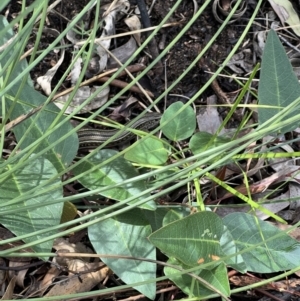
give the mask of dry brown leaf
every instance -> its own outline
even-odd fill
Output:
[[[19,271],[18,270],[17,276],[15,276],[15,272],[14,270],[10,270],[8,274],[9,275],[9,279],[12,279],[16,277],[16,279],[17,285],[23,288],[25,287],[24,284],[25,277],[28,270],[28,268],[24,269],[23,269]],[[14,261],[10,261],[9,264],[9,266],[10,268],[21,267],[30,263],[30,261],[24,262],[26,261],[18,262]]]
[[[2,298],[0,299],[3,300],[11,300],[13,299],[13,295],[16,281],[16,277],[13,277],[10,281],[4,294]]]
[[[53,283],[53,279],[55,279],[61,272],[61,270],[57,269],[58,268],[54,266],[50,268],[42,280],[39,284],[39,289],[38,287],[39,295],[40,296],[42,296],[50,285]]]
[[[127,119],[131,114],[132,107],[138,102],[138,99],[136,97],[132,96],[131,96],[128,98],[118,106],[114,108],[113,112],[108,115],[108,118],[114,121],[115,121],[119,122],[124,120],[124,118]]]
[[[201,132],[209,132],[207,133],[215,134],[217,130],[219,130],[220,127],[223,121],[221,116],[220,116],[216,106],[217,98],[216,96],[212,96],[207,99],[207,106],[204,111],[200,112],[198,116],[197,117],[197,121],[198,127]],[[220,132],[220,134],[224,134],[224,129]]]
[[[109,268],[102,263],[98,262],[94,263],[86,263],[79,259],[74,259],[69,262],[70,268],[73,272],[79,273],[79,277],[73,274],[74,273],[69,273],[69,277],[65,280],[61,281],[52,288],[45,296],[47,297],[54,296],[71,294],[90,291],[93,287],[105,279],[109,274]],[[95,270],[100,268],[100,270],[95,271]],[[86,272],[88,273],[81,273]]]
[[[286,0],[269,0],[270,3],[274,10],[278,16],[283,26],[285,22],[286,23],[289,24],[292,28],[295,34],[296,34],[300,37],[300,23],[298,15],[290,1]]]
[[[275,282],[272,282],[268,284],[260,286],[259,288],[265,290],[290,291],[290,288],[295,288],[300,284],[300,280],[298,279],[290,279],[288,280],[279,281]],[[257,283],[263,280],[255,277],[245,276],[233,276],[229,278],[230,282],[237,286],[241,286],[241,287]]]
[[[60,251],[64,250],[64,252],[77,253],[84,253],[93,254],[93,252],[90,248],[86,247],[83,243],[79,242],[75,244],[69,242],[63,238],[59,238],[54,241],[53,247],[56,251]],[[65,265],[67,265],[67,261],[66,259]]]

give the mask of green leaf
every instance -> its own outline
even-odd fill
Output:
[[[179,207],[171,208],[173,207],[162,206],[164,207],[159,207],[154,211],[145,210],[141,210],[141,211],[143,215],[147,220],[150,225],[151,225],[152,231],[155,231],[162,227],[162,226],[179,219],[188,216],[190,213],[190,209],[187,207]]]
[[[154,165],[162,165],[167,161],[168,157],[168,153],[163,144],[161,140],[150,137],[149,138],[136,142],[134,146],[127,151],[124,156],[125,159],[136,163]]]
[[[57,169],[59,171],[61,171],[72,162],[77,153],[78,147],[78,138],[76,132],[70,135],[69,133],[73,128],[69,122],[66,122],[48,136],[42,140],[36,148],[35,152],[41,151],[55,142],[64,135],[67,135],[64,140],[48,150],[45,156]],[[26,133],[26,138],[17,146],[23,149],[30,145],[47,132],[49,133],[49,129],[60,111],[54,104],[51,103],[47,105],[45,110],[39,112],[39,117],[34,121],[35,116],[28,118],[15,127],[13,131],[16,137],[17,141],[20,141]],[[46,102],[46,97],[39,93],[29,86],[25,84],[19,96],[19,98],[11,114],[11,119],[17,119],[20,115],[28,113],[32,108]],[[10,97],[14,98],[19,88],[15,86],[10,90]],[[6,97],[8,107],[9,109],[11,103]],[[66,117],[62,117],[59,120],[60,123]],[[26,132],[31,125],[30,132]]]
[[[129,212],[119,215],[113,219],[111,218],[93,225],[88,228],[88,232],[89,238],[96,252],[97,253],[111,255],[119,255],[144,258],[155,260],[156,258],[156,251],[152,244],[145,238],[151,234],[151,228],[147,221],[143,219],[140,210],[134,209]],[[101,260],[106,264],[127,284],[131,284],[137,282],[145,281],[156,277],[156,264],[148,262],[137,260],[116,259],[101,257]],[[137,290],[152,300],[155,298],[156,287],[156,283],[154,282],[148,284],[135,287],[136,291]]]
[[[225,225],[224,227],[224,231],[220,241],[222,250],[224,252],[225,256],[232,256],[228,259],[224,260],[227,265],[242,273],[246,273],[247,271],[247,267],[241,254],[235,255],[240,251],[239,249],[236,244],[236,243],[227,227]]]
[[[104,162],[119,153],[117,152],[118,151],[106,149],[95,153],[95,154],[88,159],[84,159],[77,167],[73,169],[75,175],[80,175],[86,173],[77,180],[83,185],[90,190],[102,188],[109,188],[98,194],[100,194],[113,200],[124,201],[130,197],[136,196],[146,190],[145,182],[141,180],[115,187],[110,188],[108,187],[122,183],[126,180],[136,177],[139,175],[135,168],[127,161],[123,158],[119,157],[99,168],[98,165]],[[142,205],[141,208],[151,210],[155,210],[156,206],[154,200]],[[145,195],[141,198],[137,198],[128,204],[133,204],[150,195]]]
[[[259,273],[269,273],[292,269],[300,265],[300,244],[289,236],[276,227],[251,215],[244,213],[232,213],[223,218],[224,223],[227,227],[240,251],[247,251],[241,254],[247,266],[248,270]],[[255,247],[248,251],[247,250],[249,247]]]
[[[73,128],[69,121],[65,123],[40,142],[40,143],[35,149],[35,153],[41,151],[55,142],[64,135],[67,137],[61,142],[46,152],[45,157],[60,171],[64,170],[65,166],[69,165],[76,155],[78,148],[78,138],[76,133],[68,134]],[[21,115],[26,114],[32,109],[37,107],[45,103],[47,98],[33,88],[33,84],[30,78],[28,70],[28,76],[27,80],[20,88],[21,82],[13,86],[5,95],[5,104],[7,112],[11,111],[9,116],[10,120],[17,120]],[[18,142],[23,138],[23,142],[18,144],[19,149],[23,149],[33,143],[45,133],[50,131],[52,124],[60,111],[53,103],[49,103],[42,111],[38,112],[38,119],[35,115],[24,120],[18,125],[13,128],[13,130]],[[8,83],[19,75],[25,69],[29,67],[25,59],[19,62],[12,62],[13,66]],[[7,55],[0,55],[0,66],[4,67],[8,60],[13,56],[18,60],[18,51],[15,49],[10,51]],[[0,44],[2,45],[14,35],[10,29],[5,36],[1,36]],[[9,25],[7,21],[4,17],[0,16],[0,31]],[[60,117],[57,122],[65,121],[65,117]],[[30,129],[29,133],[27,130]],[[25,134],[26,138],[24,139]]]
[[[162,171],[159,173],[155,175],[155,185],[159,185],[160,182],[163,185],[165,185],[165,181],[169,179],[172,176],[178,172],[180,172],[180,168],[174,167],[172,169],[168,170]]]
[[[271,30],[268,35],[263,54],[262,61],[258,94],[259,101],[258,114],[259,124],[262,124],[281,111],[299,97],[300,93],[300,88],[297,77],[294,73],[291,65],[283,47],[275,31]],[[288,114],[284,116],[284,120],[300,114],[300,108],[292,111]],[[285,133],[299,126],[298,124],[294,124],[283,127],[280,132]],[[278,121],[280,123],[280,115]],[[262,106],[269,106],[267,107],[260,107]]]
[[[277,14],[283,24],[285,21],[294,32],[296,34],[300,37],[300,27],[299,29],[300,22],[299,17],[293,6],[291,2],[287,0],[271,0],[269,1],[273,8],[275,12],[281,12]]]
[[[3,35],[1,33],[0,40],[0,44],[3,45],[7,42],[10,41],[4,51],[0,55],[1,68],[1,72],[3,72],[1,76],[5,76],[4,83],[10,83],[20,72],[24,70],[28,67],[27,60],[24,59],[19,62],[19,58],[21,55],[20,51],[22,51],[21,45],[23,46],[26,42],[28,37],[24,33],[24,28],[23,30],[23,34],[19,34],[19,39],[11,39],[14,37],[14,33],[10,25],[5,17],[0,15],[0,31]],[[29,68],[26,76],[26,83],[33,87],[32,81],[30,77]],[[29,25],[28,32],[32,29],[33,23]],[[2,107],[0,107],[0,112],[2,115]],[[7,77],[11,77],[8,79],[7,81]]]
[[[186,265],[191,266],[195,266],[202,263],[206,263],[214,261],[216,257],[221,257],[223,253],[220,246],[220,239],[223,232],[223,224],[221,219],[213,212],[199,212],[177,221],[171,223],[153,233],[149,238],[150,242],[160,249],[165,254],[170,257],[174,257]]]
[[[169,277],[180,289],[190,297],[195,297],[201,300],[210,295],[214,292],[198,280],[186,274],[173,276],[179,271],[170,267],[165,267],[164,269],[165,275]],[[220,291],[226,296],[230,296],[230,288],[227,273],[227,269],[225,263],[220,263],[218,266],[210,270],[199,270],[192,273],[200,277],[206,281],[214,287]],[[182,269],[187,269],[188,267],[180,264],[175,258],[170,258],[167,263],[180,267]]]
[[[165,136],[169,139],[173,141],[178,141],[186,139],[190,137],[194,132],[196,128],[196,119],[194,111],[191,107],[187,107],[179,114],[174,118],[174,117],[178,112],[184,105],[182,102],[176,102],[171,105],[167,108],[162,116],[160,123],[162,125],[162,131]],[[169,122],[165,125],[162,124],[169,120]]]
[[[165,226],[173,222],[181,219],[190,215],[190,208],[186,207],[174,207],[176,208],[171,208],[165,216],[163,220],[163,226]]]
[[[53,241],[49,241],[42,243],[38,243],[39,239],[44,238],[56,233],[50,229],[51,227],[59,224],[61,217],[63,207],[63,203],[59,203],[48,205],[46,203],[62,198],[63,196],[60,180],[58,179],[50,184],[60,188],[43,193],[40,193],[40,189],[36,188],[45,183],[57,174],[56,170],[53,166],[47,159],[40,158],[33,161],[29,159],[21,168],[16,170],[8,177],[0,182],[0,200],[1,204],[0,211],[0,223],[6,227],[16,235],[18,236],[26,234],[31,234],[32,232],[49,228],[48,232],[43,234],[36,235],[24,239],[25,242],[38,242],[32,248],[37,252],[50,252],[51,250]],[[15,168],[18,163],[6,165],[7,169]],[[20,210],[12,214],[7,214],[6,210]],[[27,208],[31,205],[35,205],[35,208]],[[17,198],[20,200],[16,203]]]
[[[2,2],[0,4],[0,11],[2,11],[5,6],[11,1],[9,0],[2,0]]]
[[[162,225],[164,217],[166,214],[170,209],[165,206],[161,207],[158,207],[155,211],[151,211],[142,209],[141,210],[142,213],[144,218],[147,219],[148,223],[151,225],[152,231],[155,231],[162,227]]]
[[[223,145],[230,141],[230,139],[221,137],[215,137],[211,134],[206,132],[199,132],[195,134],[194,134],[191,139],[189,145],[190,149],[192,150],[193,154],[198,154],[202,152],[203,152],[209,148],[213,148],[218,146]]]

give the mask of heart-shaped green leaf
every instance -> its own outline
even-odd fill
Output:
[[[162,116],[160,123],[162,126],[162,131],[165,136],[169,139],[173,141],[178,141],[186,139],[190,137],[194,133],[196,126],[196,119],[194,111],[191,107],[187,107],[180,113],[177,116],[178,111],[185,105],[181,102],[176,102],[171,105],[167,108]],[[164,124],[167,120],[168,124]]]
[[[129,212],[119,215],[113,219],[111,218],[90,226],[88,229],[89,238],[97,253],[111,255],[119,255],[144,258],[155,260],[156,258],[156,252],[154,246],[145,238],[151,234],[151,228],[148,222],[143,218],[139,209],[134,209]],[[156,277],[156,264],[138,260],[115,259],[103,257],[100,259],[106,264],[127,284],[144,281]],[[156,284],[154,282],[148,284],[135,287],[136,289],[149,298],[153,300],[155,298]]]
[[[84,173],[78,180],[82,185],[89,189],[96,189],[103,188],[105,189],[100,194],[111,199],[119,201],[124,201],[129,198],[136,196],[146,190],[145,182],[141,180],[121,185],[124,181],[135,177],[139,175],[135,168],[130,163],[120,156],[101,167],[96,167],[119,153],[114,150],[105,149],[95,153],[88,159],[83,160],[77,167],[73,169],[75,175],[80,175]],[[157,207],[154,201],[150,201],[140,207],[146,209],[153,210]],[[141,200],[141,198],[136,198],[135,200],[130,202],[130,204],[134,204],[136,202]],[[119,185],[116,187],[112,186]],[[147,197],[148,195],[142,197]]]
[[[49,202],[63,198],[62,188],[59,184],[60,180],[52,181],[52,185],[59,188],[48,190],[44,193],[40,193],[42,188],[37,189],[37,187],[42,186],[57,174],[57,172],[53,165],[46,159],[41,158],[33,160],[28,159],[24,165],[24,162],[21,168],[16,170],[5,179],[0,182],[0,189],[1,193],[0,200],[1,204],[0,209],[0,222],[11,231],[18,236],[49,228],[47,233],[32,236],[23,240],[26,242],[38,242],[32,248],[37,252],[50,252],[52,247],[52,241],[40,243],[37,241],[57,232],[50,229],[60,223],[63,206],[62,202],[54,204],[48,204]],[[9,169],[15,168],[17,163],[12,164],[8,164],[5,166]],[[8,214],[5,212],[8,210],[14,210],[17,212]],[[28,207],[34,205],[34,208]],[[48,188],[50,187],[48,183]]]
[[[186,265],[191,266],[195,266],[199,264],[211,262],[221,257],[223,253],[220,246],[220,241],[223,231],[223,224],[221,219],[213,212],[200,212],[168,224],[155,232],[148,238],[153,244],[170,257],[174,257]]]
[[[247,270],[260,273],[269,273],[292,269],[300,265],[300,244],[278,228],[249,214],[241,213],[232,213],[223,218],[224,223],[230,232],[234,240],[236,245],[240,251],[247,251],[241,254],[247,266]],[[247,248],[251,248],[248,252]]]

